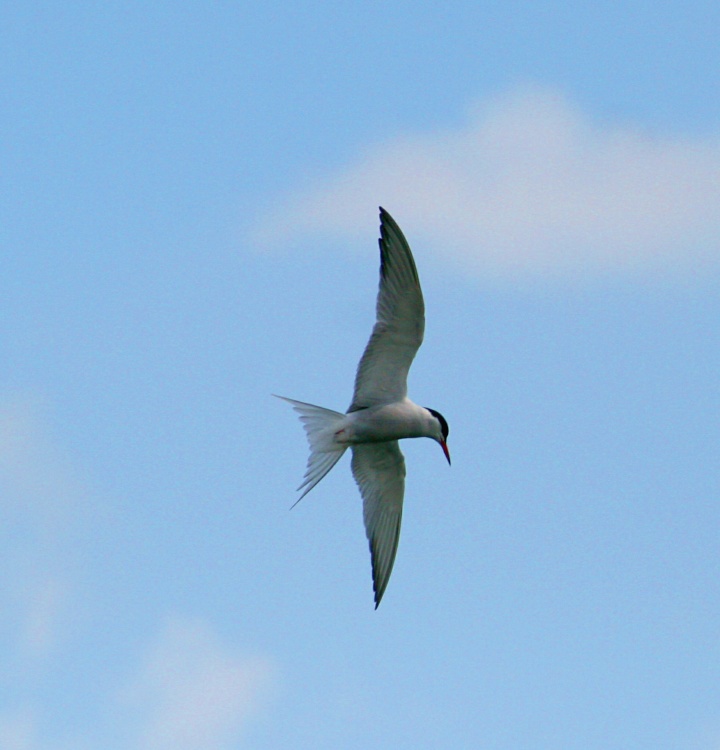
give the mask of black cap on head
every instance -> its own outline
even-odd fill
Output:
[[[442,435],[444,440],[447,440],[449,432],[449,427],[447,422],[443,416],[437,411],[427,407],[424,407],[440,422]]]

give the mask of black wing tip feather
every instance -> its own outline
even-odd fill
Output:
[[[399,230],[399,226],[395,220],[390,213],[383,207],[379,205],[379,212],[381,224],[386,224]]]
[[[397,525],[395,532],[394,542],[392,546],[391,558],[388,564],[382,565],[380,558],[380,554],[373,538],[369,544],[371,556],[372,574],[375,608],[377,610],[387,588],[394,566],[399,540],[401,523]],[[381,577],[381,565],[387,569],[384,572],[384,576]]]
[[[385,592],[387,585],[388,581],[387,579],[381,587],[378,583],[375,577],[373,577],[374,606],[375,611],[378,608]]]
[[[379,240],[382,247],[382,242],[390,238],[388,236],[391,232],[399,236],[406,246],[407,242],[398,224],[389,213],[383,208],[379,206],[380,216],[380,230],[381,236]]]
[[[373,575],[373,582],[374,602],[374,608],[377,609],[383,597],[386,585],[382,586],[379,583],[375,575]],[[376,572],[373,569],[373,574]]]
[[[390,258],[387,245],[394,239],[396,240],[398,245],[405,251],[401,253],[405,260],[413,279],[419,284],[419,277],[413,256],[408,242],[398,224],[388,212],[380,205],[380,237],[378,241],[381,253],[381,273],[384,277],[387,269],[386,265]]]
[[[382,585],[378,585],[377,580],[373,576],[374,605],[376,611],[383,597],[389,581],[389,574]]]

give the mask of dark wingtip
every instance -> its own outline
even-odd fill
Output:
[[[384,591],[379,592],[375,585],[375,581],[373,581],[374,599],[375,605],[374,603],[374,608],[376,611],[383,597]]]
[[[379,207],[379,212],[380,218],[381,228],[385,225],[390,227],[402,234],[397,223],[392,216],[387,210],[382,207]]]
[[[376,611],[384,595],[384,588],[380,588],[377,576],[375,561],[375,554],[371,543],[370,547],[372,564],[372,577],[374,600],[374,608]]]

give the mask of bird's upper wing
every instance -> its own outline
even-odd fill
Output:
[[[380,281],[377,303],[376,323],[357,370],[353,400],[349,412],[375,405],[402,400],[407,394],[407,375],[414,357],[422,342],[424,333],[424,303],[418,275],[412,254],[404,235],[394,220],[384,209],[380,208],[381,232],[379,243],[381,256]]]
[[[371,553],[373,582],[376,609],[380,603],[392,570],[397,550],[401,524],[404,491],[405,463],[397,441],[360,444],[352,446],[352,471],[363,498],[363,508],[364,522]]]

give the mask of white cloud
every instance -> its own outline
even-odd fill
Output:
[[[76,530],[83,520],[89,495],[86,485],[51,436],[36,400],[16,397],[0,403],[0,517],[4,526],[13,530],[4,551],[8,562],[0,581],[6,596],[0,620],[0,624],[10,631],[18,669],[29,669],[49,655],[56,643],[72,594],[72,580],[76,553],[69,543],[70,532]]]
[[[77,601],[79,551],[76,544],[79,530],[101,510],[74,464],[57,443],[36,399],[15,397],[0,401],[0,521],[9,532],[3,552],[7,563],[0,578],[3,606],[0,616],[0,643],[7,654],[4,687],[12,686],[10,703],[0,711],[0,749],[35,750],[105,746],[102,726],[52,726],[54,698],[42,684],[58,663],[54,659],[62,654],[87,603]],[[138,667],[131,685],[122,691],[122,705],[110,701],[109,713],[112,725],[113,746],[136,750],[215,750],[236,745],[250,721],[264,709],[266,696],[274,681],[274,669],[267,659],[240,655],[224,644],[206,622],[176,618],[169,621],[154,640]],[[87,693],[88,706],[107,706],[107,692]]]
[[[72,537],[84,521],[90,498],[87,485],[53,436],[38,398],[14,395],[5,395],[0,401],[0,522],[7,531],[3,549],[4,565],[0,577],[3,605],[0,614],[0,646],[6,656],[1,687],[10,697],[0,716],[0,748],[11,750],[41,750],[66,746],[42,737],[46,690],[43,683],[77,613],[74,607],[76,572],[76,551]],[[80,748],[79,744],[73,741],[72,748]]]
[[[239,656],[223,645],[209,626],[201,621],[174,619],[168,623],[149,652],[136,680],[123,694],[124,700],[138,707],[132,714],[143,713],[144,717],[137,742],[130,744],[140,750],[217,750],[235,743],[249,722],[262,708],[273,680],[274,667],[264,658]]]
[[[36,739],[36,722],[33,713],[26,709],[7,711],[0,715],[0,747],[4,750],[33,750],[38,747]]]
[[[465,126],[442,132],[407,136],[372,148],[350,167],[292,196],[258,226],[252,240],[266,246],[284,245],[309,236],[323,235],[347,241],[368,237],[367,225],[379,203],[389,210],[407,230],[414,244],[423,241],[444,257],[485,276],[664,271],[698,273],[720,261],[720,137],[676,138],[654,136],[634,127],[593,123],[556,92],[540,89],[524,89],[499,98],[476,111]]]

